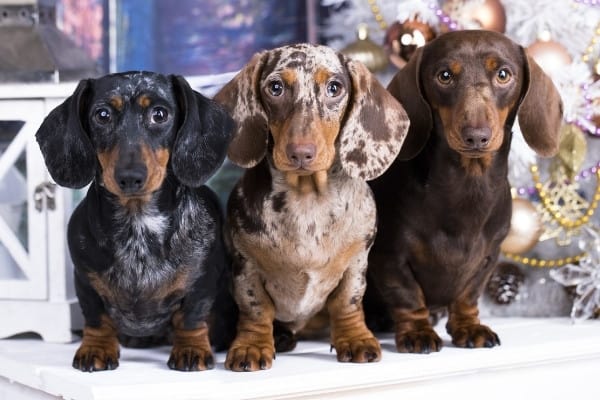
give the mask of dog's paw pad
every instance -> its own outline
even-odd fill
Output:
[[[453,344],[458,347],[469,348],[480,348],[484,347],[489,348],[500,345],[500,340],[497,334],[485,325],[476,324],[462,327],[454,330],[451,335]]]
[[[107,348],[96,346],[81,346],[77,351],[74,357],[72,364],[74,368],[84,372],[89,372],[109,370],[115,370],[119,365],[119,356],[118,345],[116,351],[112,346]]]
[[[269,346],[241,345],[233,344],[229,350],[225,362],[225,368],[233,371],[242,372],[246,372],[270,369],[275,355],[273,347]]]
[[[352,362],[359,363],[376,362],[380,360],[381,356],[381,349],[379,343],[376,338],[372,337],[367,338],[338,340],[333,346],[336,350],[338,362]]]
[[[405,332],[396,335],[396,346],[399,353],[413,353],[428,354],[432,352],[438,352],[442,347],[442,340],[433,329],[425,329],[421,330]]]
[[[169,368],[181,371],[201,371],[211,369],[213,369],[215,364],[213,355],[210,349],[194,347],[182,347],[174,346],[167,364]]]

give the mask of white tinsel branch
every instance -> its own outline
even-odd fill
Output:
[[[600,11],[597,7],[593,7],[578,3],[573,0],[538,0],[534,1],[512,0],[502,0],[506,13],[506,34],[514,40],[524,46],[528,46],[536,40],[541,33],[548,32],[552,40],[561,43],[574,58],[580,57],[583,52],[589,44],[600,18]]]

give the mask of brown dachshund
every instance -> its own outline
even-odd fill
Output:
[[[521,47],[501,34],[488,31],[461,31],[444,34],[419,50],[393,79],[388,89],[406,108],[411,122],[410,129],[399,156],[386,173],[370,183],[376,198],[379,219],[378,234],[369,258],[368,288],[365,300],[365,309],[369,321],[376,321],[383,302],[394,324],[396,345],[399,352],[427,353],[441,349],[442,342],[430,323],[430,309],[446,306],[449,314],[446,328],[456,347],[492,347],[500,344],[498,335],[478,320],[478,299],[497,262],[500,244],[508,233],[511,215],[511,199],[507,163],[511,139],[511,128],[517,116],[521,130],[529,146],[543,157],[557,153],[563,106],[558,93],[551,81]]]
[[[227,227],[234,260],[234,292],[240,311],[237,337],[228,352],[224,367],[237,371],[251,371],[270,368],[276,351],[290,350],[295,344],[294,334],[324,308],[329,314],[332,345],[339,361],[368,362],[380,360],[380,345],[365,325],[362,303],[366,282],[367,254],[372,244],[376,228],[376,212],[374,200],[366,181],[380,175],[397,156],[408,127],[407,115],[401,106],[369,72],[362,64],[349,60],[327,47],[299,44],[256,54],[244,69],[214,97],[231,113],[238,126],[228,153],[230,160],[248,169],[229,197]],[[287,343],[274,345],[274,321],[280,332],[290,335]]]

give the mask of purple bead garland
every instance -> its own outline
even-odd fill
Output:
[[[593,6],[600,6],[600,0],[574,0],[575,4],[576,3]]]
[[[600,168],[600,160],[594,166],[590,167],[579,172],[574,178],[575,181],[579,181],[588,179],[591,177],[595,176],[597,172]],[[520,187],[516,189],[518,195],[522,197],[530,197],[536,194],[538,192],[534,186],[529,186],[527,187]]]
[[[430,1],[428,7],[433,10],[439,21],[444,25],[451,31],[455,31],[461,29],[458,23],[451,19],[451,17],[442,10],[439,6],[436,1]]]

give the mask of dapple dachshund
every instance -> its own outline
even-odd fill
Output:
[[[58,184],[71,188],[80,188],[92,182],[84,199],[73,212],[68,225],[68,245],[75,268],[75,289],[85,320],[82,342],[74,357],[73,366],[82,371],[112,370],[119,364],[119,337],[149,337],[170,334],[173,344],[168,367],[185,371],[210,369],[214,364],[208,332],[222,339],[226,337],[224,331],[214,332],[217,326],[227,327],[218,315],[209,328],[211,314],[222,286],[227,286],[228,262],[222,237],[223,216],[216,195],[203,184],[222,164],[233,130],[233,122],[222,107],[193,90],[182,77],[145,72],[127,72],[81,81],[73,94],[47,116],[36,135],[50,174]],[[236,328],[233,321],[231,336]]]
[[[521,47],[501,34],[488,31],[458,31],[444,34],[418,50],[392,80],[387,89],[406,107],[411,123],[405,143],[397,159],[384,175],[371,182],[379,215],[378,234],[369,257],[368,286],[365,302],[369,323],[387,320],[381,312],[383,303],[389,312],[387,321],[393,321],[398,352],[427,353],[440,350],[442,342],[429,321],[431,308],[448,308],[447,330],[456,347],[491,347],[501,344],[497,334],[481,323],[478,317],[478,299],[497,262],[500,244],[508,233],[511,217],[511,198],[507,164],[512,134],[511,129],[516,117],[528,145],[543,157],[557,153],[562,115],[562,104],[558,92],[549,78]]]
[[[386,169],[398,153],[408,127],[408,119],[402,107],[369,72],[362,64],[352,61],[324,46],[298,44],[258,53],[215,97],[232,115],[238,126],[227,154],[233,162],[247,169],[230,195],[226,231],[232,247],[234,283],[234,294],[240,310],[237,336],[228,352],[224,367],[237,371],[251,371],[270,368],[275,355],[274,323],[284,339],[277,351],[290,350],[295,344],[295,335],[309,320],[324,308],[329,314],[331,341],[340,362],[370,362],[380,360],[380,344],[365,325],[362,304],[366,281],[367,256],[376,232],[376,209],[371,191],[365,181],[376,177]]]

